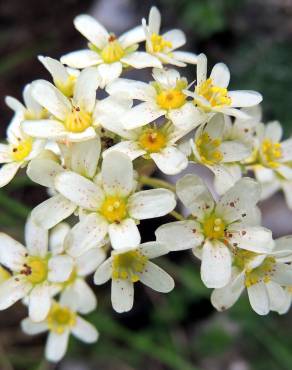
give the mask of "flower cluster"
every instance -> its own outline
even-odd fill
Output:
[[[252,308],[261,316],[272,310],[284,314],[291,304],[292,268],[292,235],[273,240],[271,231],[261,226],[260,212],[257,203],[281,187],[284,191],[288,205],[292,209],[292,138],[281,143],[282,129],[278,122],[262,124],[259,104],[263,97],[255,91],[228,91],[230,72],[225,64],[217,63],[208,75],[206,56],[176,50],[186,43],[185,33],[176,29],[160,34],[161,17],[157,8],[152,7],[147,21],[143,19],[142,24],[118,37],[88,15],[79,15],[74,21],[75,28],[88,40],[88,48],[62,56],[60,61],[40,55],[39,60],[51,75],[50,81],[35,80],[23,89],[24,104],[11,97],[6,97],[6,103],[15,112],[7,131],[7,144],[0,144],[0,187],[6,186],[20,169],[26,167],[27,177],[48,189],[48,199],[33,209],[25,226],[25,246],[5,234],[0,233],[0,260],[1,266],[0,309],[4,310],[20,299],[28,308],[28,318],[22,321],[22,328],[28,335],[49,331],[45,356],[51,361],[59,361],[65,354],[70,333],[89,344],[98,339],[98,331],[80,316],[96,309],[97,299],[86,279],[92,274],[94,284],[99,285],[111,280],[111,300],[113,309],[121,314],[133,308],[135,284],[140,282],[158,292],[167,293],[174,289],[174,281],[170,275],[150,260],[172,252],[190,249],[201,262],[201,276],[203,284],[214,289],[210,301],[220,311],[232,306],[246,287]],[[205,166],[214,173],[214,196],[199,177],[193,174],[184,175],[175,185],[153,177],[155,169],[166,175],[178,175],[192,162]],[[178,220],[160,226],[155,232],[156,240],[142,243],[139,226],[142,220],[170,215]],[[120,77],[124,71],[152,67],[152,80],[148,83]],[[196,64],[196,74],[190,82],[176,68]],[[176,210],[177,200],[190,212],[185,218]],[[253,171],[256,179],[246,177],[247,171]],[[142,42],[146,47],[140,51]]]

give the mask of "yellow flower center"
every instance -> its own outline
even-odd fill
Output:
[[[262,154],[267,165],[272,168],[275,168],[279,166],[278,160],[282,157],[282,151],[281,144],[277,142],[273,143],[270,139],[264,139],[261,145]]]
[[[119,42],[114,35],[111,35],[108,40],[108,44],[102,49],[101,54],[100,52],[101,57],[105,63],[113,63],[119,61],[125,54],[125,50],[124,50]]]
[[[210,78],[200,84],[195,90],[197,94],[205,98],[210,103],[211,107],[216,107],[229,106],[231,103],[231,99],[228,95],[228,90],[225,88],[220,87],[213,85],[213,82],[211,78]],[[211,109],[209,108],[204,105],[199,101],[195,99],[195,103],[202,108],[207,111]]]
[[[151,41],[153,52],[157,53],[158,52],[162,52],[166,49],[172,48],[172,44],[171,42],[164,39],[163,36],[161,36],[155,33],[154,32],[151,36]],[[148,50],[147,50],[148,52],[150,51]]]
[[[57,88],[66,96],[68,97],[72,97],[73,95],[75,84],[77,77],[72,75],[71,74],[65,83],[63,83],[58,80],[54,80],[54,83]]]
[[[50,331],[52,331],[58,334],[60,334],[64,333],[65,329],[72,327],[76,325],[76,313],[72,311],[68,308],[57,303],[54,303],[48,315],[47,319],[47,323]]]
[[[268,283],[270,281],[274,271],[275,263],[275,258],[271,257],[267,257],[260,266],[256,267],[256,268],[246,272],[245,284],[247,288],[248,287],[249,287],[260,282]]]
[[[218,138],[214,138],[216,139],[211,138],[207,132],[203,132],[196,141],[195,143],[202,162],[205,164],[209,164],[210,165],[218,163],[223,159],[223,155],[219,148],[221,144],[221,140]]]
[[[64,124],[65,128],[69,131],[75,133],[80,133],[84,131],[89,127],[92,125],[92,118],[91,114],[85,111],[79,107],[73,107],[71,113],[69,113],[65,119]]]
[[[26,276],[27,280],[33,284],[39,284],[43,282],[47,279],[48,271],[48,261],[47,259],[43,259],[39,257],[35,257],[29,256],[26,263],[24,263],[23,268],[20,272],[21,274]]]
[[[112,279],[119,279],[128,280],[134,283],[139,281],[139,274],[142,273],[148,260],[148,258],[137,251],[131,251],[121,254],[117,254],[113,256],[112,269]]]
[[[204,220],[203,225],[203,231],[206,238],[213,239],[223,239],[225,235],[225,226],[226,226],[224,222],[221,218],[214,216],[216,215],[211,215]]]
[[[7,280],[11,277],[11,275],[6,269],[1,266],[0,267],[0,284]]]
[[[14,161],[23,161],[30,153],[32,149],[33,142],[32,138],[26,138],[28,139],[20,140],[18,144],[18,145],[13,146],[11,150],[12,150],[12,157]]]
[[[125,199],[118,196],[108,196],[104,201],[101,207],[100,212],[110,223],[116,222],[117,223],[121,222],[127,215],[127,203]]]
[[[167,90],[162,90],[156,97],[156,101],[160,108],[167,110],[172,109],[177,109],[181,107],[185,104],[186,100],[186,96],[181,90],[177,89],[171,89]]]
[[[155,128],[146,128],[142,133],[138,139],[139,145],[149,153],[153,153],[158,152],[165,147],[167,143],[167,139],[166,135],[157,129]]]

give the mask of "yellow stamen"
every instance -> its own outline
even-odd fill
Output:
[[[104,201],[100,209],[100,213],[111,223],[113,222],[117,222],[117,223],[123,220],[127,215],[127,203],[125,199],[118,196],[108,196]]]
[[[167,139],[166,134],[161,131],[161,130],[154,128],[148,128],[142,131],[142,133],[138,139],[139,145],[149,153],[152,153],[159,152],[165,147],[167,143]]]
[[[100,54],[101,57],[105,63],[113,63],[119,61],[125,54],[125,50],[124,50],[119,42],[114,35],[111,35],[108,40],[108,44],[104,47]]]
[[[266,138],[267,139],[264,139],[261,145],[261,150],[265,164],[272,168],[277,168],[279,165],[278,161],[282,156],[282,151],[281,144],[277,142],[273,143],[270,139]]]
[[[213,239],[223,239],[225,234],[225,226],[226,226],[223,220],[213,214],[205,219],[203,223],[203,231],[206,238]]]
[[[249,287],[260,282],[268,283],[270,281],[274,271],[275,263],[275,258],[271,257],[267,257],[262,263],[262,264],[254,269],[251,270],[246,272],[245,284],[247,288],[248,287]]]
[[[20,272],[21,274],[26,276],[27,280],[33,284],[39,284],[43,282],[47,279],[48,271],[48,260],[46,259],[42,259],[41,257],[37,257],[29,256],[26,263],[25,262],[22,269]]]
[[[70,75],[65,83],[62,82],[58,80],[54,80],[54,83],[57,88],[66,96],[68,97],[72,97],[73,95],[75,84],[77,77],[72,75]]]
[[[156,100],[157,104],[163,109],[167,110],[172,109],[177,109],[181,107],[185,104],[186,100],[186,96],[181,90],[177,89],[170,89],[168,90],[163,90],[157,95]]]
[[[32,149],[33,143],[33,142],[32,138],[26,138],[28,139],[20,140],[18,144],[12,147],[12,157],[14,161],[23,161],[30,153]]]
[[[6,269],[1,266],[0,267],[0,284],[7,280],[11,277],[11,275]]]
[[[65,127],[68,131],[76,133],[80,133],[84,131],[89,127],[92,125],[92,118],[91,114],[78,107],[73,107],[71,113],[69,113],[65,119],[64,124]]]
[[[213,139],[209,136],[207,132],[203,132],[196,141],[195,143],[202,162],[209,165],[215,164],[221,162],[223,158],[223,155],[219,148],[221,144],[221,140],[218,138]]]
[[[112,277],[114,279],[119,279],[128,280],[134,283],[140,280],[139,274],[142,273],[148,260],[148,258],[137,251],[131,251],[121,254],[117,254],[113,256],[113,260],[112,267],[113,268]]]
[[[161,36],[155,33],[154,32],[151,36],[151,41],[153,52],[157,53],[158,52],[163,52],[167,49],[168,49],[172,48],[172,44],[171,42],[164,39],[163,36]],[[150,51],[148,50],[147,50],[148,52]]]
[[[228,90],[225,88],[220,87],[213,85],[213,82],[211,78],[210,78],[198,85],[195,90],[196,93],[204,98],[210,103],[211,107],[218,107],[229,106],[231,103],[231,99],[228,95]],[[206,106],[205,105],[201,103],[201,101],[195,99],[195,103],[199,106],[206,111],[210,111],[210,107]]]
[[[57,303],[54,303],[48,315],[47,319],[47,323],[50,331],[52,331],[58,334],[63,334],[65,330],[65,329],[73,327],[76,325],[76,313],[72,311],[67,307],[61,305]]]

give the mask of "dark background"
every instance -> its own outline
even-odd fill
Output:
[[[203,287],[198,274],[198,265],[191,255],[187,252],[178,254],[174,253],[170,258],[159,261],[174,277],[177,283],[176,289],[167,296],[157,294],[137,284],[135,307],[129,314],[117,315],[110,308],[109,285],[96,289],[99,300],[99,309],[88,317],[99,328],[101,335],[100,340],[90,347],[71,339],[69,353],[65,360],[57,366],[51,366],[42,359],[44,337],[25,337],[19,329],[18,322],[26,313],[22,305],[18,304],[11,309],[0,313],[0,370],[46,370],[50,369],[77,370],[192,370],[200,369],[221,370],[291,370],[292,354],[291,314],[281,317],[275,314],[263,318],[252,313],[245,296],[228,313],[218,314],[213,310],[209,302],[210,290]],[[284,125],[287,137],[291,132],[292,116],[292,49],[291,45],[292,27],[292,0],[212,0],[207,1],[183,0],[162,0],[157,2],[126,0],[102,0],[98,1],[72,0],[1,0],[0,5],[0,108],[1,120],[0,133],[3,138],[12,113],[5,105],[4,96],[11,95],[21,99],[22,86],[37,78],[49,78],[48,74],[37,60],[36,55],[41,54],[58,58],[64,53],[83,47],[85,42],[81,35],[73,28],[72,20],[78,13],[87,12],[93,14],[110,29],[117,32],[138,24],[143,16],[147,16],[150,6],[155,3],[161,9],[164,29],[179,27],[189,36],[186,49],[207,54],[211,65],[219,61],[227,62],[232,74],[231,87],[238,89],[252,89],[260,91],[264,96],[264,116],[266,120],[277,119]],[[0,190],[0,228],[22,241],[24,220],[31,208],[46,198],[46,192],[32,184],[21,174],[7,188]],[[141,225],[147,240],[153,239],[153,232],[158,225],[153,222],[145,222]],[[190,67],[184,71],[191,79],[194,75],[195,67]]]

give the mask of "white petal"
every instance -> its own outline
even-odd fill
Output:
[[[270,309],[269,306],[269,300],[268,293],[266,287],[267,286],[263,283],[262,282],[253,285],[247,288],[249,300],[252,307],[255,312],[260,315],[264,315],[268,314]]]
[[[168,49],[172,50],[176,49],[182,46],[186,43],[186,37],[184,33],[181,30],[177,29],[173,29],[163,34],[163,39],[165,39],[167,41],[171,42],[172,46]]]
[[[172,146],[169,146],[164,149],[159,153],[153,153],[150,155],[159,169],[164,173],[168,175],[174,175],[179,173],[186,168],[188,164],[188,160],[186,156],[181,151],[176,148]]]
[[[173,57],[173,58],[185,63],[192,64],[196,64],[198,59],[198,57],[196,54],[189,52],[177,51],[175,51],[171,53]]]
[[[100,138],[96,136],[96,138],[82,142],[78,143],[73,143],[71,153],[71,169],[75,172],[79,173],[79,174],[89,178],[93,178],[97,171],[97,168],[100,155],[101,145]]]
[[[270,304],[270,308],[272,311],[276,311],[278,312],[282,310],[282,308],[286,303],[286,297],[285,290],[278,284],[272,281],[271,281],[266,284],[266,287],[268,294]]]
[[[154,33],[159,34],[159,32],[161,24],[161,16],[159,11],[157,7],[153,6],[152,6],[149,13],[148,22],[149,29],[151,33]]]
[[[140,281],[145,285],[151,288],[156,291],[164,293],[167,293],[174,289],[174,281],[172,277],[162,269],[153,263],[149,261],[148,261],[145,267],[145,268],[141,274],[139,274],[140,278]]]
[[[22,124],[23,131],[28,135],[34,137],[46,139],[61,139],[65,137],[66,133],[65,127],[63,125],[60,121],[58,121],[51,119],[46,119],[44,120],[23,121]]]
[[[130,216],[134,218],[139,220],[163,216],[172,211],[176,207],[176,202],[174,194],[170,191],[166,189],[153,189],[149,190],[146,190],[134,193],[129,199],[128,205],[128,209]]]
[[[197,64],[197,85],[199,85],[206,80],[207,76],[207,59],[205,54],[200,54],[198,55]]]
[[[0,144],[0,163],[8,163],[13,161],[12,157],[11,156],[11,150],[9,145],[4,144]]]
[[[65,198],[60,194],[59,194],[52,197],[40,204],[32,210],[31,216],[35,223],[41,227],[46,228],[44,229],[49,229],[68,217],[75,211],[76,205],[69,200]]]
[[[141,149],[140,148],[138,143],[137,142],[129,141],[123,141],[111,147],[103,152],[104,157],[109,154],[109,153],[114,151],[122,153],[128,156],[132,161],[137,158],[145,154],[146,152],[145,150]]]
[[[30,111],[37,114],[38,115],[40,115],[42,110],[42,106],[36,101],[32,94],[34,83],[30,84],[27,84],[24,89],[23,92],[23,96],[25,105],[28,109]]]
[[[76,337],[82,341],[86,343],[93,343],[97,341],[99,335],[95,327],[91,324],[85,320],[78,316],[77,315],[76,323],[74,327],[72,329],[72,334]]]
[[[103,191],[91,181],[80,175],[71,171],[67,171],[58,175],[55,180],[55,186],[58,191],[64,196],[72,202],[86,209],[91,210],[97,210],[104,198]]]
[[[24,333],[28,334],[29,335],[35,335],[40,334],[48,330],[48,327],[46,323],[44,322],[33,322],[31,319],[27,318],[21,321],[21,327]]]
[[[287,182],[289,181],[282,183],[282,187],[284,194],[286,202],[290,210],[291,208],[292,210],[292,182]]]
[[[71,110],[71,105],[69,100],[52,84],[47,81],[43,80],[39,80],[33,83],[32,92],[33,96],[41,106],[45,107],[48,111],[61,120],[64,120],[66,116]]]
[[[102,49],[108,41],[109,35],[109,34],[105,28],[94,18],[88,15],[84,14],[77,16],[74,20],[74,25],[77,30],[94,45],[98,47],[100,49]]]
[[[13,110],[13,111],[18,112],[18,111],[23,112],[25,109],[24,105],[18,100],[15,98],[10,96],[6,96],[5,98],[5,102],[8,107]]]
[[[194,215],[200,219],[206,214],[212,212],[214,205],[214,201],[212,196],[208,189],[202,180],[197,175],[188,174],[179,180],[176,185],[177,194],[180,199],[184,204],[191,212]]]
[[[229,308],[234,305],[239,298],[245,288],[244,283],[244,273],[242,273],[232,278],[231,282],[222,288],[216,289],[212,292],[211,297],[211,302],[214,307],[219,311],[223,311]]]
[[[222,243],[214,241],[213,242],[207,241],[204,244],[202,252],[201,275],[202,280],[205,285],[209,288],[221,288],[227,285],[230,280],[231,276],[231,262],[232,264],[231,254],[228,248]]]
[[[177,128],[187,132],[195,128],[206,121],[206,115],[201,112],[193,103],[190,102],[185,104],[179,109],[176,109],[169,111],[167,115],[169,118]]]
[[[230,73],[228,67],[223,63],[217,63],[213,68],[211,72],[210,77],[213,81],[213,85],[221,87],[226,89],[229,84],[230,78]]]
[[[72,258],[70,256],[66,255],[56,255],[58,256],[54,256],[49,260],[48,264],[49,270],[48,276],[48,280],[52,282],[64,282],[69,279],[69,278],[74,266],[74,262]]]
[[[232,188],[235,184],[241,177],[241,175],[242,175],[240,166],[236,164],[224,164],[215,165],[209,166],[208,166],[215,176],[214,181],[214,185],[216,192],[220,195],[224,194]]]
[[[79,257],[76,260],[76,266],[78,273],[79,276],[86,276],[93,273],[101,263],[105,260],[106,256],[106,255],[105,251],[101,248],[91,248],[91,249],[84,253]]]
[[[226,163],[229,162],[235,162],[240,161],[247,158],[251,153],[251,151],[249,147],[243,143],[242,143],[238,141],[224,141],[220,146],[220,151],[222,152],[223,156],[223,157],[222,161]]]
[[[72,298],[70,298],[76,302],[76,307],[77,311],[83,314],[87,314],[91,312],[96,309],[97,305],[97,300],[95,294],[89,286],[85,281],[84,279],[83,279],[77,278],[74,283],[67,288],[67,290],[66,294],[68,294],[68,290],[70,295],[72,295]]]
[[[272,251],[274,244],[272,240],[272,235],[271,231],[263,227],[257,226],[252,226],[244,227],[244,225],[237,228],[230,225],[227,231],[228,235],[228,239],[231,244],[235,245],[240,248],[259,253],[268,253]]]
[[[78,77],[74,87],[73,104],[83,109],[87,112],[92,112],[94,108],[96,100],[96,91],[99,85],[100,79],[97,69],[93,67],[91,67],[83,70]]]
[[[9,236],[3,233],[0,233],[0,263],[6,267],[7,267],[13,271],[18,271],[22,266],[25,261],[25,256],[27,252],[26,248],[21,244]]]
[[[155,57],[156,56],[161,60],[163,64],[169,64],[173,66],[180,67],[186,67],[186,64],[178,60],[173,57],[172,53],[167,54],[162,52],[157,52],[159,53],[155,53]]]
[[[70,230],[70,228],[69,224],[68,224],[64,222],[60,223],[51,230],[49,238],[49,246],[51,251],[53,255],[62,254],[64,251],[64,242],[67,235]]]
[[[27,283],[24,279],[20,279],[20,274],[19,276],[13,277],[5,281],[1,284],[0,285],[0,310],[3,310],[11,306],[16,302],[21,299],[25,297],[31,288],[31,284]]]
[[[239,220],[244,219],[243,214],[247,213],[249,209],[254,207],[259,200],[261,192],[260,186],[255,180],[246,177],[239,180],[219,201],[216,207],[216,212],[222,216],[224,220],[230,223]]]
[[[275,267],[275,271],[273,273],[273,281],[274,281],[279,284],[285,286],[291,286],[292,284],[292,266],[287,264],[281,263],[276,263]]]
[[[279,142],[281,139],[283,135],[283,129],[281,125],[278,121],[272,121],[274,122],[270,122],[265,126],[265,130],[264,135],[265,137],[270,139],[274,142]],[[284,143],[284,141],[281,145],[281,148]]]
[[[158,242],[165,244],[170,251],[176,251],[194,248],[201,245],[201,244],[204,239],[201,229],[200,225],[195,221],[191,220],[182,221],[174,222],[162,225],[156,230],[155,234]]]
[[[27,171],[28,176],[32,181],[49,188],[54,188],[54,180],[56,175],[64,171],[64,168],[58,163],[54,160],[43,158],[37,159],[31,161],[28,166]]]
[[[78,223],[72,228],[70,232],[66,241],[67,243],[67,249],[68,253],[74,257],[78,257],[92,248],[99,247],[105,236],[107,232],[107,223],[104,218],[95,213],[90,213],[92,214],[87,215]]]
[[[242,110],[234,108],[224,107],[223,108],[219,108],[217,109],[213,108],[213,110],[221,113],[235,117],[237,119],[242,120],[246,120],[250,119],[250,116]]]
[[[113,259],[109,258],[98,267],[94,275],[94,283],[97,285],[101,285],[111,279],[112,273],[112,260]]]
[[[168,254],[169,250],[166,244],[161,243],[153,241],[154,242],[148,242],[141,244],[138,248],[141,253],[145,256],[150,259],[156,258],[161,256],[164,255]]]
[[[128,47],[141,42],[145,40],[145,34],[142,26],[138,26],[122,34],[119,38],[119,42],[124,49]]]
[[[124,280],[120,279],[116,280],[113,279],[112,282],[111,295],[111,299],[113,308],[116,312],[121,313],[126,312],[131,310],[133,306],[134,296],[134,288],[133,283],[128,281],[129,280]]]
[[[151,85],[141,81],[137,81],[123,78],[119,78],[111,83],[105,88],[108,94],[117,96],[122,94],[126,98],[135,99],[143,101],[148,101],[154,99],[156,94],[155,90]]]
[[[49,286],[47,283],[43,283],[45,284],[40,284],[35,286],[30,293],[29,298],[29,316],[32,321],[37,322],[43,321],[47,316],[51,306],[51,300]]]
[[[109,225],[109,229],[108,231],[111,243],[113,248],[118,250],[128,248],[133,248],[140,244],[141,237],[138,228],[133,219],[128,218],[120,222],[119,224],[113,223]]]
[[[151,102],[146,102],[139,104],[134,107],[127,112],[124,116],[121,121],[125,128],[129,130],[132,129],[143,126],[147,124],[164,115],[165,111],[160,109],[155,105]]]
[[[121,75],[122,71],[122,64],[120,61],[110,64],[102,64],[97,67],[99,73],[101,78],[100,87],[103,88],[108,84],[116,79]]]
[[[238,91],[230,91],[228,94],[232,101],[231,103],[231,107],[248,107],[253,106],[258,104],[263,100],[262,95],[255,91],[240,90]]]
[[[62,84],[66,84],[69,77],[69,75],[65,67],[57,60],[49,57],[39,56],[38,57],[39,61],[42,63],[49,72],[53,78],[54,82],[61,82]]]
[[[30,255],[35,256],[39,256],[43,258],[47,255],[48,247],[48,231],[44,229],[39,227],[32,219],[30,216],[27,221],[25,227],[25,240],[26,246]]]
[[[78,68],[80,69],[88,67],[95,66],[103,62],[103,61],[99,55],[95,52],[91,50],[86,49],[84,50],[80,50],[68,53],[68,54],[62,56],[60,60],[62,64],[65,64],[73,68]]]
[[[68,344],[69,336],[69,331],[68,329],[66,330],[62,334],[58,334],[56,333],[51,331],[48,336],[45,349],[45,355],[46,359],[52,362],[57,362],[61,360],[64,356],[66,352]]]
[[[128,196],[133,189],[134,183],[133,176],[133,165],[131,159],[126,155],[122,153],[113,151],[109,153],[103,160],[101,173],[102,175],[103,187],[106,194],[113,195]]]
[[[3,165],[0,170],[0,188],[5,186],[6,185],[13,179],[21,165],[21,163],[17,162],[11,162],[13,163],[8,163]]]
[[[140,69],[149,67],[158,68],[162,68],[162,65],[158,58],[147,53],[145,52],[137,51],[132,53],[128,54],[121,59],[121,61],[125,64],[129,65],[137,69]]]

